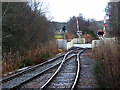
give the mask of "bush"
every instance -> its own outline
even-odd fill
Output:
[[[48,52],[44,53],[40,56],[44,59],[48,59],[50,57],[50,53]]]
[[[89,32],[95,39],[96,35],[93,30],[90,30]]]
[[[24,67],[24,64],[22,62],[21,65],[20,63],[18,67],[17,65],[17,69],[20,69]]]
[[[24,58],[23,57],[22,62],[24,66],[29,66],[33,64],[33,59],[31,58]]]

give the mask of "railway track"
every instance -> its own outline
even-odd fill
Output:
[[[26,73],[30,72],[30,71],[33,71],[41,67],[41,66],[45,65],[45,64],[48,65],[48,64],[53,64],[55,62],[56,63],[56,62],[59,62],[59,58],[61,60],[61,58],[63,58],[64,57],[64,54],[58,56],[51,59],[40,64],[38,64],[34,66],[24,70],[23,71],[19,72],[12,75],[11,75],[4,77],[0,80],[0,82],[4,83],[7,82]],[[58,60],[57,59],[58,59]],[[57,60],[57,61],[56,60]]]
[[[45,86],[49,85],[50,87],[50,83],[54,80],[55,80],[57,74],[58,75],[62,72],[62,68],[64,70],[66,69],[64,68],[68,68],[64,66],[66,66],[70,67],[69,66],[74,63],[74,65],[76,64],[78,66],[81,65],[79,63],[79,56],[82,51],[83,53],[83,50],[82,50],[77,54],[73,54],[74,50],[72,50],[70,51],[65,54],[58,56],[43,63],[27,69],[23,71],[10,76],[11,77],[7,77],[2,80],[3,83],[2,88],[5,89],[5,88],[10,89],[15,89],[19,88],[20,89],[25,88],[35,88],[36,86],[36,84],[38,85],[39,83],[39,86],[37,88],[41,89],[50,88]],[[74,89],[76,84],[79,73],[79,72],[78,68],[79,69],[77,66],[77,70],[74,74],[74,78],[76,78],[72,81],[75,81],[71,84],[71,86],[72,84],[71,89]],[[38,83],[34,84],[34,85],[32,84],[31,87],[30,86],[31,82],[32,83],[34,83],[36,80],[40,82]],[[75,68],[73,66],[73,70],[74,68],[76,70],[76,65]],[[76,61],[76,57],[77,55],[77,59]],[[69,65],[66,64],[68,63]]]
[[[70,88],[71,90],[75,89],[75,87],[77,83],[79,77],[80,69],[80,58],[79,58],[81,53],[85,50],[81,50],[83,51],[80,51],[76,54],[78,55],[72,55],[76,57],[73,57],[73,58],[69,60],[65,60],[65,62],[61,63],[61,64],[57,70],[56,71],[51,77],[40,89],[44,90],[44,89],[48,90],[46,89],[53,88]]]

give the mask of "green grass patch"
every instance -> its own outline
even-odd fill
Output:
[[[22,61],[22,63],[18,65],[20,66],[16,67],[19,68],[19,69],[25,67],[33,65],[34,63],[32,58],[23,58]]]
[[[40,56],[42,57],[40,58],[47,59],[50,57],[50,53],[48,52],[44,53]]]
[[[103,88],[110,88],[111,86],[107,83],[105,82],[109,81],[109,80],[105,78],[105,74],[104,70],[103,66],[104,68],[104,63],[99,61],[96,62],[98,63],[94,66],[94,70],[96,77],[98,88],[102,89]]]
[[[55,33],[55,38],[64,38],[64,33],[62,32],[59,32]]]
[[[55,36],[55,38],[63,38],[63,36]]]

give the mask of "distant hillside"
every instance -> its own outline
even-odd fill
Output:
[[[104,20],[99,20],[101,21],[96,21],[96,22],[102,30],[104,25]],[[107,19],[106,21],[106,29],[108,29],[108,28],[109,23]]]
[[[101,21],[96,21],[98,25],[99,25],[103,26],[104,24],[104,20],[99,20]],[[110,24],[109,23],[107,19],[106,21],[106,25]]]

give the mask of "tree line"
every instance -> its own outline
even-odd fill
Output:
[[[91,34],[95,39],[96,37],[96,33],[98,29],[99,31],[100,27],[94,19],[88,19],[88,20],[82,17],[84,16],[81,14],[80,13],[78,17],[74,16],[70,18],[70,19],[67,23],[67,27],[68,31],[74,33],[72,34],[76,35],[77,28],[76,17],[78,20],[79,26],[79,30],[83,32],[83,34]]]
[[[50,22],[46,17],[45,13],[42,9],[43,3],[41,2],[30,2],[32,3],[24,2],[3,2],[2,5],[2,47],[3,53],[5,52],[9,52],[11,49],[13,53],[14,52],[18,51],[22,53],[22,52],[31,48],[36,47],[36,45],[47,42],[48,41],[53,39],[54,37],[52,30],[50,30]]]
[[[110,36],[114,37],[112,36],[120,38],[120,2],[111,2],[109,3],[108,4],[107,9],[108,7],[107,12],[107,16],[109,16],[109,22],[110,24],[109,23],[110,30],[109,34],[110,32]]]

